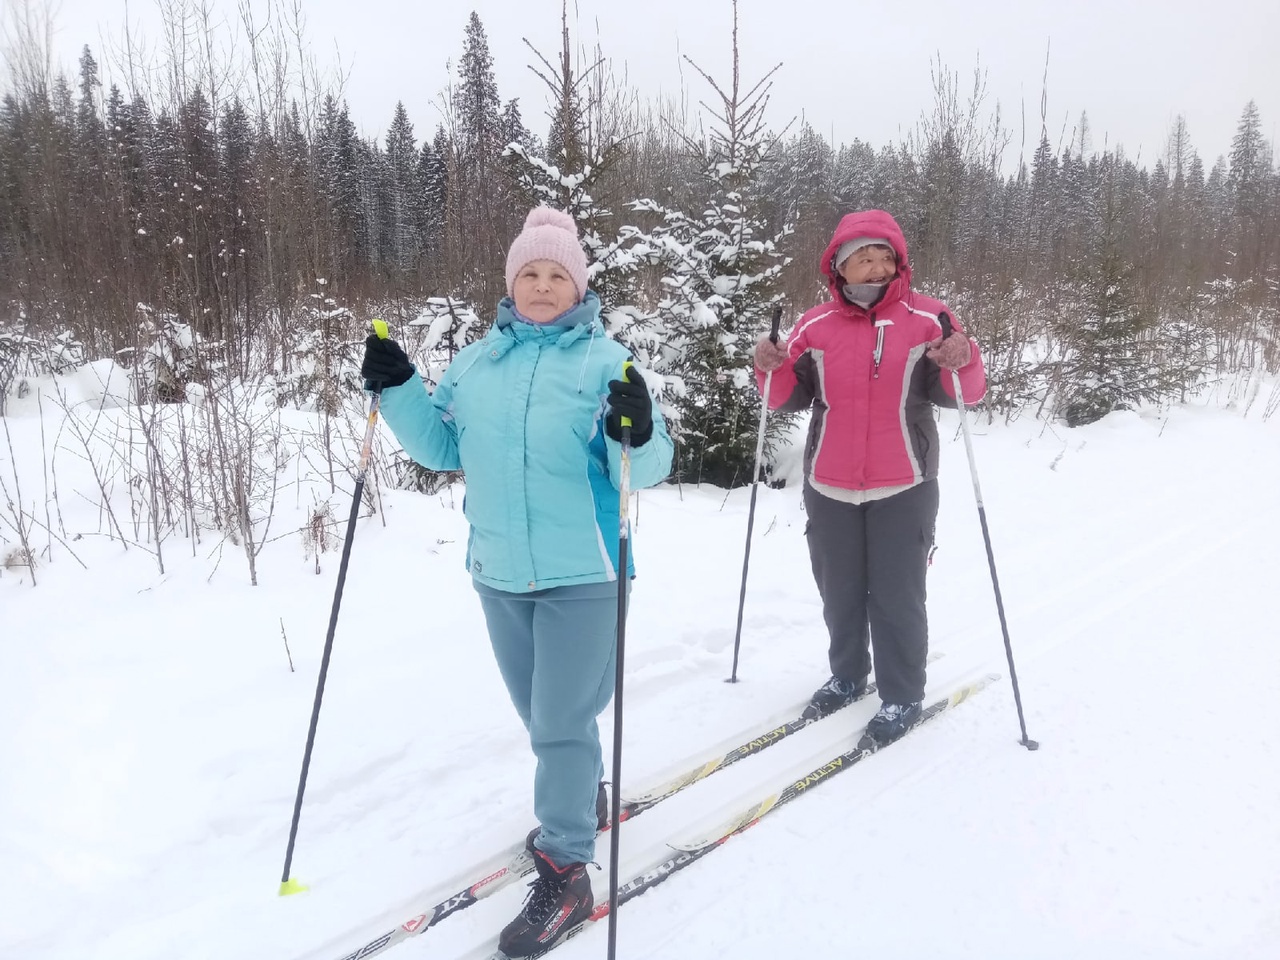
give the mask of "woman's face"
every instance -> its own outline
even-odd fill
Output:
[[[870,245],[862,247],[849,256],[840,267],[839,272],[847,284],[883,283],[893,278],[897,272],[896,259],[892,249],[881,245]]]
[[[522,316],[535,322],[544,323],[555,319],[572,307],[578,300],[576,288],[567,270],[555,261],[543,259],[533,261],[523,266],[516,276],[513,286],[513,298],[516,309]]]

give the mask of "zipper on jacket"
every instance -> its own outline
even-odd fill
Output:
[[[885,328],[894,322],[891,320],[875,320],[874,313],[870,316],[876,327],[877,332],[876,339],[876,345],[873,354],[873,379],[878,379],[884,344]]]

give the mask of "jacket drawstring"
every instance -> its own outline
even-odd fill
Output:
[[[583,391],[585,375],[596,336],[596,331],[597,325],[593,323],[591,326],[591,336],[585,358],[581,368],[577,391],[579,394]]]

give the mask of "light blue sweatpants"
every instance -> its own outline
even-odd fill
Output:
[[[593,861],[597,828],[596,797],[604,773],[597,719],[613,695],[616,665],[617,582],[563,586],[522,594],[497,590],[473,581],[482,605],[497,663],[515,708],[527,728],[537,763],[534,788],[534,812],[542,828],[535,845],[558,865]]]

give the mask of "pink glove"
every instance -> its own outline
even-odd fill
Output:
[[[969,339],[962,333],[955,331],[946,338],[938,337],[930,343],[926,355],[940,367],[954,370],[962,368],[970,362],[972,354],[972,348]]]
[[[776,344],[771,341],[768,335],[762,335],[755,348],[754,355],[755,366],[766,373],[776,370],[782,366],[788,358],[788,351],[785,345]]]

